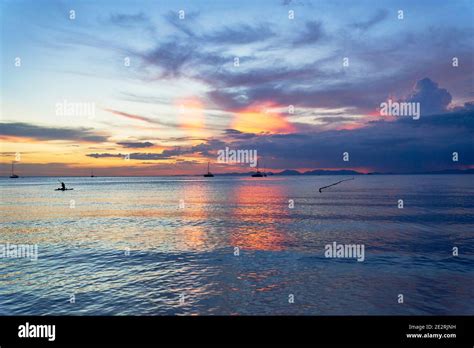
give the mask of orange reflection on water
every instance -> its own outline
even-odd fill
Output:
[[[231,243],[236,246],[242,249],[253,250],[257,250],[278,251],[285,250],[283,245],[285,241],[283,234],[276,231],[270,231],[267,229],[264,228],[248,232],[233,233],[231,236]]]
[[[210,196],[209,187],[199,182],[193,182],[181,186],[177,194],[184,204],[184,208],[179,208],[178,212],[186,222],[186,225],[176,229],[176,239],[177,247],[181,249],[197,249],[201,250],[209,248],[208,241],[208,234],[210,229],[207,223],[209,219],[209,212]]]
[[[286,189],[280,185],[271,185],[271,178],[250,178],[248,179],[256,182],[249,183],[243,181],[242,185],[237,185],[233,191],[232,198],[236,200],[236,208],[232,209],[230,213],[244,226],[231,232],[230,241],[233,246],[237,246],[243,249],[256,250],[264,250],[277,251],[285,249],[285,245],[288,241],[288,235],[278,227],[281,220],[288,216],[287,197]],[[255,180],[263,180],[259,182]]]

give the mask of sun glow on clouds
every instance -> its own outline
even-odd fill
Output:
[[[175,104],[178,111],[178,116],[179,128],[184,132],[186,136],[193,137],[205,137],[210,135],[210,133],[206,128],[205,107],[203,103],[199,98],[195,97],[190,97],[188,98],[178,99]]]
[[[277,111],[277,109],[281,109],[281,107],[271,102],[261,103],[255,104],[247,108],[235,113],[234,119],[230,128],[243,132],[250,133],[290,133],[295,129],[288,121],[283,114]]]

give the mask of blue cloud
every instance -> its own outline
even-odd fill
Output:
[[[446,112],[448,107],[452,100],[451,94],[445,89],[439,88],[437,83],[428,78],[425,78],[418,81],[415,86],[413,93],[405,100],[408,102],[416,102],[420,103],[422,115],[428,115]]]

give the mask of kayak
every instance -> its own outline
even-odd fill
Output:
[[[73,190],[73,188],[68,188],[64,189],[60,188],[56,188],[58,189],[55,189],[55,191],[62,191]]]

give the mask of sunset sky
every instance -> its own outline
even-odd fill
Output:
[[[271,171],[349,168],[362,171],[401,172],[474,168],[474,16],[472,0],[394,1],[197,1],[9,1],[1,0],[1,122],[0,129],[1,175],[8,175],[16,153],[21,155],[15,170],[20,175],[88,175],[93,168],[96,175],[158,175],[199,174],[205,172],[209,160],[212,171],[218,173],[252,171],[248,164],[217,164],[217,151],[223,149],[256,149],[264,165]],[[421,103],[421,118],[380,116],[379,105],[388,99]],[[92,115],[67,115],[58,113],[58,104],[77,103],[96,106]],[[342,161],[342,152],[350,152],[350,162]],[[459,163],[453,163],[451,153],[459,152]],[[294,19],[288,19],[289,11],[294,11]],[[179,18],[179,10],[184,10],[184,19]],[[347,56],[350,66],[342,66]],[[458,66],[453,66],[453,57],[458,59]],[[70,19],[71,9],[76,19]]]

